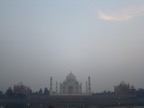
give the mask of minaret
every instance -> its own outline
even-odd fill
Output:
[[[58,82],[56,82],[56,95],[58,92]]]
[[[86,93],[88,93],[88,84],[86,80]]]
[[[82,91],[82,81],[79,86],[79,92],[81,95]]]
[[[62,83],[60,83],[59,86],[59,91],[61,95],[62,93]]]
[[[52,94],[52,77],[50,77],[50,94]]]
[[[88,92],[91,93],[91,86],[90,75],[88,78]]]

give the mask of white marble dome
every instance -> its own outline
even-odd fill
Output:
[[[76,78],[74,74],[70,72],[66,78],[67,82],[68,80],[72,80],[76,81]]]

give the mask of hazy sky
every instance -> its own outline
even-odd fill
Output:
[[[91,76],[92,90],[94,92],[98,92],[106,90],[110,90],[113,91],[113,86],[118,84],[122,81],[134,85],[136,89],[140,88],[144,88],[143,81],[144,83],[144,0],[0,0],[0,90],[5,90],[9,87],[22,81],[26,85],[31,87],[33,91],[38,91],[40,88],[49,87],[50,76],[53,76],[54,85],[56,81],[60,82],[64,81],[66,76],[72,71],[79,81],[83,83],[83,88],[85,88],[85,82],[88,76]]]

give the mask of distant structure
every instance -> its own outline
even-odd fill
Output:
[[[56,82],[56,93],[58,93],[58,82]]]
[[[88,93],[91,93],[91,84],[90,75],[88,78]]]
[[[53,92],[52,87],[52,77],[50,77],[50,94],[54,93]]]
[[[86,80],[86,93],[88,93],[88,84]]]
[[[32,93],[32,90],[30,89],[31,88],[24,85],[22,84],[24,83],[20,83],[16,85],[14,85],[14,90],[15,94],[21,94],[28,95]]]
[[[70,73],[66,78],[66,80],[62,83],[60,83],[60,94],[81,94],[82,92],[82,83],[79,83],[74,75],[70,72]]]
[[[56,88],[55,92],[53,91],[52,90],[52,76],[50,79],[50,95],[91,95],[91,84],[90,77],[88,77],[88,80],[86,84],[86,91],[84,94],[82,91],[82,83],[79,83],[79,80],[78,82],[74,74],[70,71],[70,72],[66,77],[66,78],[63,82],[59,84],[59,93],[58,90],[58,82],[56,82]]]
[[[123,80],[119,85],[115,86],[114,85],[114,90],[115,94],[121,95],[125,95],[134,94],[136,89],[135,90],[134,86],[129,87],[131,86],[130,85],[125,83]]]

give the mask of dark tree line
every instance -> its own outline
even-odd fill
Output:
[[[0,91],[0,98],[5,97],[6,97],[6,96],[10,98],[15,97],[20,97],[24,98],[26,96],[22,94],[16,94],[12,88],[13,87],[9,87],[5,92]],[[48,96],[50,93],[47,87],[43,88],[45,89],[40,88],[39,91],[35,92],[33,92],[29,95],[44,95]],[[140,88],[136,90],[135,93],[136,97],[140,97],[144,98],[144,89],[142,88]],[[116,93],[109,91],[104,91],[100,93],[93,93],[93,95],[112,95]]]
[[[44,90],[41,88],[38,90],[40,91],[34,92],[30,95],[43,95],[48,96],[50,92],[49,91],[47,87],[45,87]]]
[[[43,95],[49,95],[49,91],[47,87],[45,87],[43,91],[41,87],[39,91],[38,94]]]
[[[15,94],[12,88],[10,87],[6,90],[5,94],[9,97],[14,97]]]
[[[144,89],[143,88],[139,88],[136,93],[137,97],[144,97]]]
[[[0,98],[27,98],[28,96],[27,94],[25,94],[15,93],[13,89],[11,88],[13,87],[9,87],[4,93],[1,91],[0,92]],[[44,91],[41,87],[40,90],[36,92],[32,92],[30,95],[29,93],[29,97],[31,95],[43,95],[48,96],[49,95],[49,91],[47,87],[46,88],[45,86]]]

